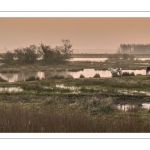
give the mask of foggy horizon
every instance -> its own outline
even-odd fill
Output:
[[[121,44],[146,44],[150,43],[150,18],[124,18],[114,17],[116,18],[111,17],[107,18],[108,17],[104,17],[72,18],[67,18],[63,17],[59,18],[45,18],[47,17],[39,18],[25,18],[0,18],[0,36],[1,40],[0,45],[0,53],[13,50],[20,47],[26,47],[32,45],[40,45],[41,42],[46,45],[50,45],[53,49],[56,46],[61,46],[62,44],[61,39],[69,39],[71,43],[75,53],[115,53]]]

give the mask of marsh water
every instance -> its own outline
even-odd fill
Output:
[[[82,61],[95,62],[104,62],[109,58],[72,58],[68,61]],[[142,60],[140,61],[150,60],[150,58],[134,58],[134,60]]]
[[[89,78],[94,76],[96,73],[100,75],[100,77],[112,77],[112,73],[111,75],[110,71],[106,70],[102,70],[88,69],[83,69],[85,70],[75,72],[73,71],[66,71],[68,70],[62,71],[58,71],[60,72],[53,70],[54,71],[50,71],[40,72],[42,71],[34,72],[27,72],[11,73],[0,73],[0,77],[9,82],[11,82],[24,81],[30,77],[38,77],[39,79],[50,78],[53,76],[58,75],[63,75],[64,77],[68,77],[66,76],[70,75],[74,78],[79,78],[81,74],[85,76],[85,78]],[[128,73],[134,72],[135,75],[139,74],[144,75],[146,75],[146,71],[144,70],[122,70],[122,72],[130,72]]]
[[[103,62],[107,60],[109,58],[72,58],[68,61],[83,61],[96,62]]]
[[[137,107],[145,109],[150,109],[150,103],[143,103],[139,106],[126,104],[127,105],[119,105],[121,104],[117,105],[117,107],[118,109],[124,111],[128,111],[130,109],[135,109],[133,108]]]
[[[20,92],[24,90],[19,87],[0,87],[0,92]]]

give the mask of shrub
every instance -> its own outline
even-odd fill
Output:
[[[66,78],[62,75],[55,75],[48,78],[52,79],[62,79]]]
[[[111,104],[106,104],[104,105],[100,105],[99,107],[99,111],[102,113],[111,113],[117,110],[115,106]]]
[[[67,78],[72,79],[73,79],[73,76],[69,75],[68,74]]]
[[[97,72],[94,76],[94,78],[100,78],[100,76]]]
[[[39,77],[31,76],[24,81],[31,81],[40,80],[40,78]]]
[[[122,76],[135,76],[134,72],[128,73],[130,72],[124,72],[123,71]]]
[[[81,74],[80,77],[81,78],[85,78],[85,76]]]

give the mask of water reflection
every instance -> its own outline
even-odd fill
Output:
[[[72,58],[68,60],[71,61],[83,61],[96,62],[105,62],[105,61],[109,59],[107,58]],[[142,60],[140,61],[150,60],[150,58],[134,58],[134,60]]]
[[[101,70],[87,69],[83,69],[85,70],[75,72],[73,71],[66,71],[68,70],[62,71],[52,71],[40,72],[42,71],[36,72],[28,72],[12,73],[0,73],[0,77],[9,82],[24,81],[30,77],[32,76],[37,77],[40,79],[45,78],[51,78],[51,77],[56,75],[61,76],[68,77],[66,76],[70,75],[74,78],[79,78],[81,74],[85,76],[85,78],[89,78],[94,76],[96,73],[100,75],[100,77],[112,77],[111,73],[109,72],[111,71],[105,70]],[[134,72],[135,75],[139,74],[144,75],[146,75],[146,71],[144,70],[124,70],[121,72],[130,72],[128,73]]]
[[[109,58],[72,58],[68,60],[71,61],[83,61],[96,62],[103,62],[107,60]]]
[[[119,93],[122,93],[128,95],[132,95],[137,93],[140,94],[141,93],[142,94],[146,94],[144,95],[150,96],[150,92],[146,91],[142,91],[130,90],[122,89],[124,90],[118,90]]]
[[[24,90],[19,87],[0,87],[0,92],[20,92]]]
[[[142,60],[140,61],[150,60],[150,58],[134,58],[134,60]]]
[[[109,72],[111,71],[105,70],[101,70],[87,69],[82,70],[84,71],[73,72],[69,72],[67,73],[75,78],[79,78],[81,74],[85,76],[85,78],[88,78],[93,77],[97,72],[100,76],[101,77],[112,77],[111,73]]]
[[[39,79],[45,78],[45,73],[43,72],[22,72],[18,73],[0,73],[0,77],[9,82],[24,81],[30,77],[33,76],[41,78]]]
[[[63,84],[57,84],[56,87],[58,88],[65,89],[69,89],[75,91],[75,90],[79,90],[80,88],[79,87],[71,86],[66,86]]]
[[[117,107],[118,109],[123,111],[127,111],[132,108],[134,108],[137,106],[133,105],[125,104],[127,105],[119,105],[121,104],[117,105]],[[140,108],[149,109],[150,109],[150,103],[142,103]]]

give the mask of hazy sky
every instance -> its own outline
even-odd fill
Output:
[[[61,46],[62,44],[61,39],[70,39],[74,49],[74,53],[111,53],[115,52],[121,43],[130,44],[134,43],[137,44],[145,44],[150,43],[150,18],[117,18],[119,17],[111,18],[113,17],[108,18],[104,17],[100,18],[85,18],[0,18],[0,52],[5,49],[12,50],[19,47],[25,47],[34,44],[38,46],[41,42],[46,45],[50,45],[53,49],[56,46]]]

